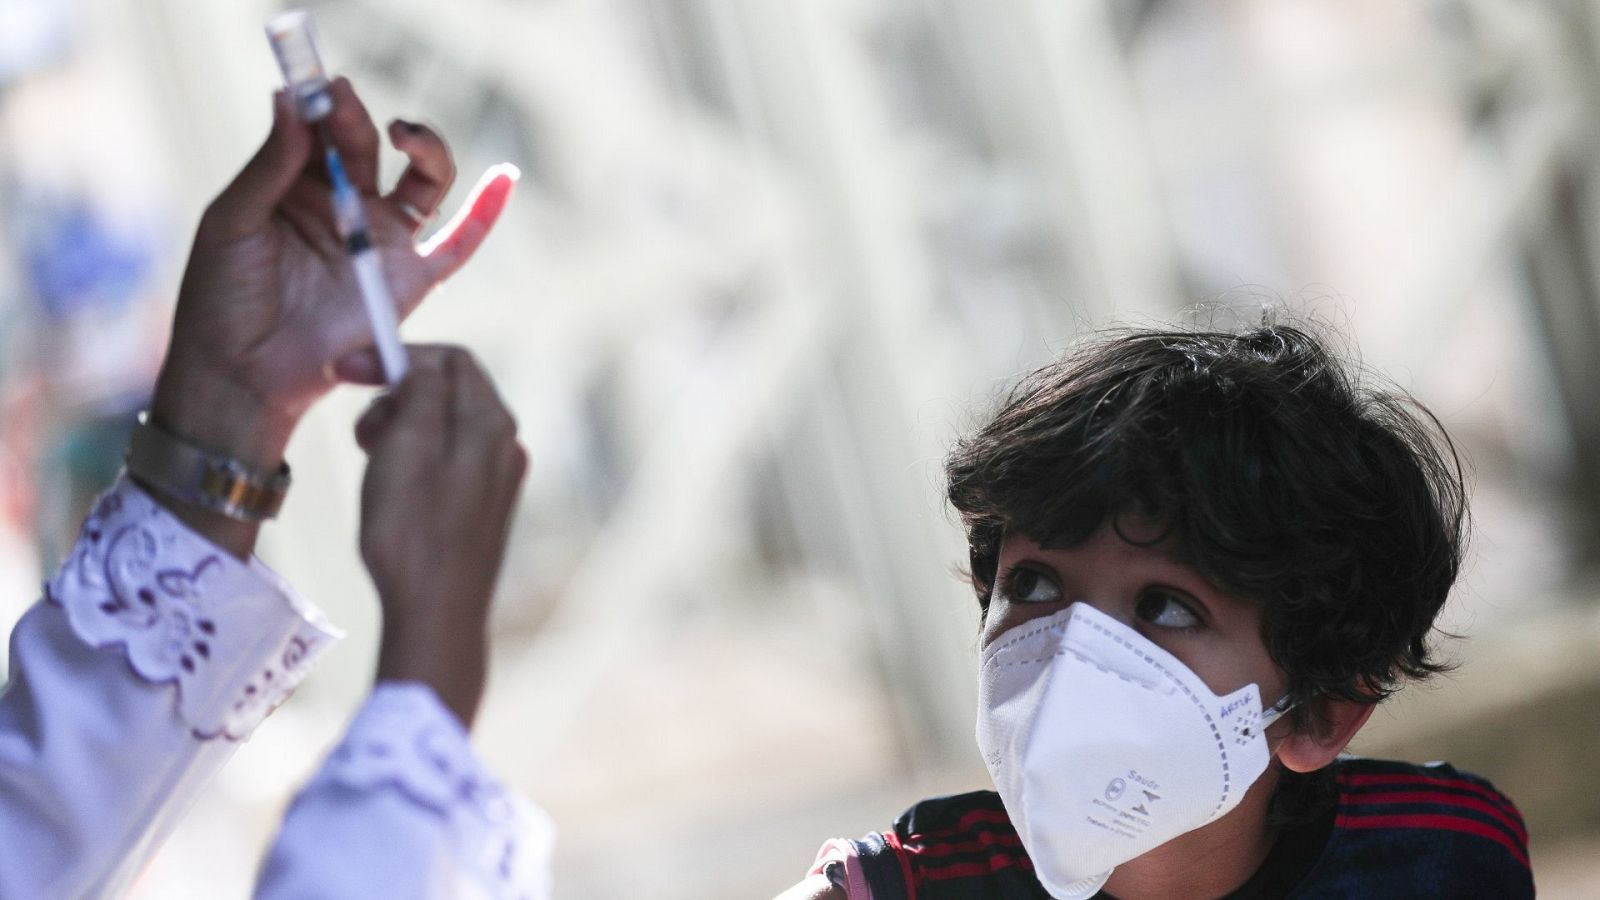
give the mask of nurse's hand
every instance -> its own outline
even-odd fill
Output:
[[[375,382],[380,374],[366,350],[372,343],[368,321],[332,217],[330,190],[312,129],[298,119],[286,94],[275,94],[273,128],[258,152],[209,206],[200,221],[178,299],[171,342],[156,388],[150,414],[157,423],[189,442],[229,455],[264,473],[276,470],[291,432],[307,409],[340,380]],[[396,121],[388,128],[390,141],[409,157],[409,165],[388,195],[378,190],[379,134],[366,110],[345,79],[332,82],[334,106],[326,127],[365,203],[371,230],[401,318],[416,307],[429,290],[466,262],[488,234],[510,194],[516,171],[508,166],[491,168],[461,213],[425,244],[416,243],[421,226],[442,200],[455,175],[449,148],[429,129]],[[161,498],[185,520],[240,556],[249,552],[256,528]]]
[[[446,705],[470,728],[486,674],[488,609],[503,557],[511,515],[527,465],[527,454],[516,438],[516,424],[489,380],[468,352],[450,346],[410,346],[411,370],[396,391],[377,400],[356,425],[356,440],[369,455],[361,502],[360,551],[382,602],[384,620],[377,675],[379,680],[417,681],[429,685]]]

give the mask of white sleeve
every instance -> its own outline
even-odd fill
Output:
[[[490,898],[494,900],[546,900],[550,895],[550,860],[555,830],[544,812],[498,784],[472,750],[465,730],[429,688],[419,683],[383,682],[376,687],[342,739],[291,806],[262,871],[255,893],[256,900],[312,900],[316,898],[382,897],[388,900]]]
[[[0,695],[0,897],[95,897],[119,895],[236,746],[300,682],[311,662],[339,636],[316,610],[303,604],[259,561],[242,562],[191,531],[124,476],[97,502],[67,560],[12,632],[10,678]]]

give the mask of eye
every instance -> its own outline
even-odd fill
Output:
[[[1033,568],[1019,566],[1011,569],[1003,578],[1000,586],[1001,594],[1008,602],[1023,604],[1057,602],[1062,598],[1061,589],[1052,578]]]
[[[1142,593],[1136,603],[1135,614],[1142,620],[1163,628],[1182,630],[1192,630],[1201,626],[1202,620],[1192,605],[1176,592],[1159,588],[1149,588]]]

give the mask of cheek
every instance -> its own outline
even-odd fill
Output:
[[[1275,702],[1281,697],[1285,679],[1261,647],[1241,647],[1237,642],[1209,649],[1213,652],[1189,653],[1188,658],[1180,657],[1211,690],[1219,695],[1226,695],[1252,682],[1258,686],[1261,703],[1265,706]]]

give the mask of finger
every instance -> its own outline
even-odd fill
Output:
[[[460,437],[470,437],[475,445],[472,449],[478,452],[497,453],[497,445],[515,443],[516,423],[494,387],[493,383],[476,359],[469,353],[463,352],[457,373],[453,411],[455,433]]]
[[[377,130],[366,108],[347,79],[342,76],[333,80],[329,89],[334,101],[334,106],[326,121],[329,135],[338,149],[351,182],[358,192],[365,196],[375,195],[378,189],[377,168],[380,144]]]
[[[482,510],[486,521],[496,521],[499,526],[500,544],[504,547],[505,537],[509,533],[528,464],[527,452],[518,442],[511,441],[494,457],[482,464],[482,487],[489,489],[482,503]]]
[[[358,446],[369,455],[381,436],[386,432],[393,421],[396,408],[395,402],[390,394],[380,394],[369,406],[355,424],[355,436]]]
[[[460,268],[480,246],[501,214],[520,174],[516,167],[508,163],[501,163],[489,168],[479,180],[465,204],[439,232],[418,248],[435,282],[443,280]]]
[[[510,482],[513,486],[520,486],[527,472],[529,463],[529,458],[526,448],[519,442],[514,440],[508,443],[507,448],[500,456],[500,466],[499,471],[503,473],[506,481]]]
[[[431,346],[408,346],[411,366],[406,377],[390,396],[394,408],[391,419],[374,439],[370,451],[375,457],[391,455],[402,456],[414,454],[434,459],[448,452],[451,398],[454,378],[449,354],[454,348]]]
[[[448,146],[435,131],[421,124],[398,120],[389,124],[388,131],[391,142],[408,157],[409,163],[386,199],[413,223],[413,233],[418,230],[434,215],[453,182],[456,172],[454,162]]]
[[[276,211],[293,227],[300,238],[320,257],[330,263],[344,257],[345,248],[334,223],[329,187],[311,174],[305,174],[295,180],[283,196]]]
[[[234,240],[257,229],[267,222],[280,201],[305,168],[312,155],[313,142],[311,132],[295,113],[292,101],[285,90],[273,94],[273,124],[265,142],[229,185],[216,197],[206,212],[202,233],[207,238],[222,241]]]

